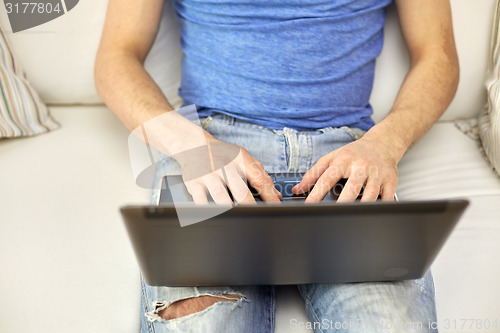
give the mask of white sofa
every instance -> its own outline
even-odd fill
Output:
[[[36,137],[0,141],[0,332],[137,332],[139,328],[139,272],[133,252],[118,212],[119,206],[130,203],[148,203],[149,190],[136,187],[130,168],[127,147],[127,131],[108,108],[102,105],[93,88],[92,68],[107,1],[87,0],[79,3],[71,12],[51,22],[28,31],[9,35],[14,48],[29,77],[62,126],[59,130]],[[418,144],[407,153],[400,165],[399,195],[406,200],[466,197],[471,200],[471,205],[432,266],[436,288],[438,319],[443,332],[483,332],[489,319],[489,332],[500,332],[500,181],[479,152],[477,143],[458,130],[454,123],[456,119],[476,117],[486,101],[484,82],[495,0],[453,0],[453,14],[462,73],[459,90],[454,102],[443,117]],[[408,66],[407,56],[398,27],[395,12],[392,7],[386,27],[386,44],[378,65],[372,101],[377,121],[387,112]],[[147,64],[167,95],[174,99],[180,53],[176,41],[176,23],[167,7],[161,32]],[[277,332],[290,332],[290,320],[307,321],[300,297],[295,289],[287,286],[278,288]],[[5,15],[0,17],[5,29]]]

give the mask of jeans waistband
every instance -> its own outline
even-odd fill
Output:
[[[358,140],[366,131],[359,128],[346,126],[338,127],[333,127],[330,126],[322,128],[307,130],[297,130],[290,128],[288,129],[293,131],[307,133],[319,132],[324,133],[341,128],[345,129],[353,135]],[[236,123],[247,124],[264,128],[265,127],[254,123],[249,121],[243,120],[221,113],[216,113],[208,118],[216,119],[224,124],[233,125]],[[271,130],[275,132],[280,132],[287,127],[282,128],[284,129],[278,130]]]

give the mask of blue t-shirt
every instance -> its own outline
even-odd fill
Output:
[[[370,117],[373,111],[369,103],[373,82],[375,59],[382,49],[385,8],[391,0],[185,0],[176,0],[175,5],[177,15],[181,23],[181,45],[184,52],[180,93],[186,104],[196,104],[201,117],[218,112],[276,129],[288,127],[300,130],[346,126],[357,127],[367,130],[374,124]]]

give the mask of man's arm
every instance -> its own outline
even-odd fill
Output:
[[[105,24],[95,64],[95,80],[97,91],[106,104],[114,111],[127,128],[132,130],[141,125],[148,120],[165,112],[173,109],[157,85],[144,69],[144,61],[151,48],[159,27],[164,0],[137,1],[133,0],[109,0]]]
[[[102,36],[96,59],[94,73],[97,91],[103,100],[125,125],[131,131],[143,125],[149,120],[160,117],[173,109],[161,90],[144,68],[145,59],[151,48],[159,27],[164,0],[137,1],[133,0],[109,0],[108,8]],[[171,155],[205,144],[205,139],[199,129],[195,129],[193,124],[183,117],[173,113],[168,119],[170,124],[164,124],[158,121],[153,124],[162,133],[161,137],[153,137],[153,133],[148,133],[149,140],[160,150],[165,153]],[[182,140],[182,134],[190,129],[193,133],[190,140]]]
[[[109,0],[107,14],[102,37],[95,63],[95,80],[97,91],[106,104],[112,109],[127,128],[132,131],[138,127],[147,128],[147,141],[160,151],[171,156],[184,156],[185,162],[178,160],[183,167],[183,174],[199,174],[199,171],[192,168],[202,168],[199,158],[198,154],[179,154],[217,141],[214,137],[182,116],[175,112],[157,85],[145,70],[144,61],[151,48],[159,27],[164,0],[149,0],[145,1],[129,0]],[[227,179],[222,179],[220,169],[186,181],[187,189],[197,203],[207,202],[206,192],[210,192],[215,202],[227,204],[232,203],[225,187],[229,187],[238,202],[255,202],[252,195],[240,176],[241,172],[245,173],[244,177],[258,190],[265,201],[279,201],[279,196],[269,176],[258,161],[253,158],[245,149],[227,144],[219,143],[218,147],[226,147],[230,151],[237,149],[241,154],[225,167]],[[221,164],[212,160],[212,165]]]
[[[316,183],[306,202],[320,201],[340,178],[349,178],[339,198],[339,202],[355,200],[365,182],[366,185],[362,201],[374,201],[380,193],[383,200],[393,200],[397,185],[397,165],[404,154],[442,115],[454,97],[458,84],[459,68],[453,33],[450,4],[448,0],[396,0],[400,20],[404,37],[409,50],[411,63],[410,69],[403,83],[392,108],[387,116],[367,132],[361,139],[336,150],[320,159],[316,165],[305,175],[302,182],[293,190],[298,193],[306,190]]]

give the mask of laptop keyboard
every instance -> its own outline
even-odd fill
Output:
[[[301,194],[294,194],[291,189],[300,182],[301,178],[295,177],[285,177],[281,176],[275,177],[274,175],[270,175],[273,179],[274,184],[276,188],[283,196],[282,201],[299,200],[305,200],[309,192]],[[257,191],[250,184],[249,187],[252,194],[256,200],[262,201]]]
[[[283,196],[282,201],[304,201],[312,189],[307,192],[300,194],[294,194],[291,189],[300,182],[304,174],[270,174],[276,188]],[[342,178],[329,192],[323,201],[336,201],[344,187],[347,180]],[[249,186],[250,190],[256,201],[262,201],[257,191],[250,184]],[[363,188],[357,199],[360,200],[363,193]]]
[[[186,202],[192,202],[192,198],[183,184],[182,176],[178,175],[164,177],[162,181],[162,190],[159,199],[159,203]],[[280,174],[270,174],[276,188],[283,195],[282,202],[297,202],[304,201],[307,197],[310,191],[302,194],[296,194],[292,193],[292,188],[301,181],[303,174],[293,174],[284,173]],[[341,179],[328,193],[322,201],[335,202],[338,198],[346,183],[346,179]],[[250,190],[256,201],[263,201],[256,190],[250,185],[249,186]],[[363,193],[363,188],[362,190],[357,199],[360,200]],[[213,200],[208,193],[208,200],[213,202]],[[228,189],[229,196],[233,201],[233,197]],[[168,185],[166,181],[167,177],[170,179]],[[173,191],[176,194],[173,196]]]

